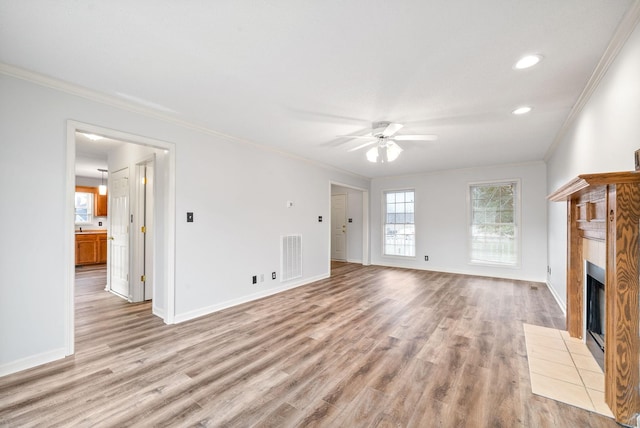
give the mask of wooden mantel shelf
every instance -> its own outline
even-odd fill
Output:
[[[618,422],[628,425],[636,425],[636,416],[640,411],[640,397],[638,391],[640,372],[638,361],[640,353],[639,327],[640,321],[639,301],[640,287],[640,172],[611,172],[613,173],[583,174],[570,181],[548,196],[548,200],[567,203],[567,279],[566,283],[567,329],[571,336],[582,339],[585,328],[584,314],[585,290],[585,256],[582,248],[595,243],[604,251],[597,260],[604,260],[605,280],[605,399]]]
[[[556,202],[564,201],[572,198],[586,191],[590,188],[612,184],[631,183],[640,183],[640,173],[636,172],[625,172],[600,173],[592,174],[583,174],[578,176],[558,189],[547,197],[550,200]]]

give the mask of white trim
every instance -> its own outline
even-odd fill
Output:
[[[73,220],[75,220],[75,155],[76,151],[75,142],[75,125],[71,121],[67,121],[66,168],[65,219],[74,219],[71,221],[65,221],[63,226],[64,230],[64,235],[63,246],[66,250],[64,254],[65,266],[64,285],[64,356],[72,355],[75,351],[75,337],[74,333],[75,317],[74,291],[75,277],[75,225]]]
[[[59,348],[39,354],[28,356],[28,357],[0,365],[0,377],[28,369],[57,360],[63,359],[66,355],[66,348]]]
[[[549,161],[565,136],[576,120],[608,71],[611,65],[616,59],[619,53],[632,33],[640,22],[640,1],[636,0],[630,7],[623,17],[605,51],[595,68],[585,87],[570,111],[555,137],[552,143],[546,152],[544,158],[545,163]]]
[[[180,323],[204,316],[232,307],[283,292],[321,280],[329,278],[331,274],[327,273],[313,277],[278,287],[262,291],[238,298],[229,300],[224,302],[191,311],[181,314],[176,314],[175,319],[175,323]]]
[[[416,267],[415,265],[401,264],[394,264],[372,263],[372,265],[377,266],[385,267],[406,269],[424,271],[428,271],[461,275],[470,276],[474,276],[486,278],[506,279],[507,280],[542,283],[545,281],[538,278],[530,278],[519,276],[509,275],[505,275],[500,272],[493,271],[489,273],[485,273],[460,269],[454,269],[447,267],[441,267],[437,266],[428,268],[422,267]],[[485,267],[484,265],[479,267]]]
[[[166,263],[162,263],[166,270],[163,276],[166,281],[164,293],[158,293],[154,291],[154,295],[164,295],[166,300],[166,311],[151,310],[155,314],[160,313],[164,315],[163,319],[166,324],[174,324],[175,312],[175,161],[176,146],[172,143],[102,127],[73,120],[67,120],[67,127],[67,215],[67,219],[74,219],[71,210],[74,205],[73,200],[75,189],[75,132],[79,130],[101,135],[118,140],[152,147],[166,151],[168,158],[168,173],[169,180],[164,191],[167,199],[167,205],[161,208],[165,211],[166,217],[164,227],[164,234],[166,238],[166,247],[159,257],[165,254]],[[68,220],[65,224],[66,231],[65,248],[68,270],[65,276],[65,349],[66,355],[74,354],[74,288],[75,276],[74,245],[75,239],[73,222]]]
[[[153,302],[152,305],[152,313],[162,319],[165,319],[166,315],[166,311],[164,309],[153,306]]]
[[[131,242],[132,246],[131,257],[133,275],[132,276],[133,281],[130,281],[131,297],[131,301],[136,302],[143,302],[145,297],[144,288],[147,287],[138,280],[142,275],[143,269],[150,268],[151,272],[147,272],[146,275],[153,286],[154,275],[152,271],[155,263],[150,263],[150,266],[146,266],[147,256],[143,250],[145,247],[145,240],[148,236],[151,243],[153,243],[154,227],[147,226],[147,230],[145,234],[141,233],[140,228],[146,222],[148,214],[144,211],[146,203],[150,201],[152,205],[150,214],[153,218],[156,209],[153,195],[149,196],[145,196],[145,188],[148,184],[141,181],[142,177],[143,169],[151,165],[152,170],[155,170],[156,152],[142,158],[135,162],[134,199],[135,204],[131,204],[131,208],[134,220],[133,227],[133,232]],[[152,246],[152,256],[153,260],[157,260],[156,255],[155,246]],[[151,192],[156,191],[152,186],[153,180],[151,180]]]
[[[555,290],[547,280],[545,283],[547,287],[556,301],[557,303],[566,318],[566,305],[562,303],[560,297]]]
[[[0,62],[0,73],[16,78],[24,80],[46,87],[90,100],[96,102],[157,119],[167,123],[171,123],[181,127],[228,140],[249,144],[261,150],[279,154],[285,157],[294,159],[326,169],[336,171],[350,176],[369,180],[371,177],[365,177],[343,169],[306,158],[273,147],[262,145],[253,141],[244,139],[219,132],[207,127],[181,119],[165,111],[148,107],[129,101],[74,84],[53,78],[25,69]]]
[[[362,196],[363,200],[362,201],[363,206],[362,208],[363,212],[362,227],[362,247],[363,245],[362,254],[362,264],[366,266],[370,265],[370,221],[369,198],[369,190],[363,191]]]

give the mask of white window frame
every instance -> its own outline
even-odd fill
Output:
[[[415,259],[416,255],[417,245],[416,216],[416,193],[415,189],[409,188],[402,189],[387,189],[382,192],[382,240],[382,257],[408,259]],[[406,224],[413,224],[414,231],[413,238],[413,255],[391,254],[387,254],[386,236],[387,214],[387,194],[392,193],[400,193],[403,192],[413,192],[413,202],[414,206],[413,219],[413,223],[403,223]]]
[[[87,210],[87,217],[86,221],[76,221],[76,214],[77,206],[74,206],[74,225],[88,225],[92,224],[94,212],[93,211],[95,202],[94,197],[95,199],[95,194],[91,192],[77,191],[74,193],[76,194],[80,193],[89,195],[89,198]],[[76,198],[74,194],[74,203],[75,205]]]
[[[473,182],[468,183],[467,190],[468,242],[468,254],[469,264],[484,266],[496,266],[510,268],[519,268],[521,264],[521,232],[520,228],[521,222],[521,198],[522,188],[520,179],[501,179],[489,181]],[[514,248],[516,253],[514,262],[505,262],[485,260],[474,260],[473,255],[473,215],[472,188],[479,186],[502,186],[514,183],[515,188],[514,207],[513,219],[514,225]]]

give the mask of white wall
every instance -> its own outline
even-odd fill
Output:
[[[332,195],[339,194],[343,194],[347,195],[346,213],[347,221],[346,225],[347,233],[346,252],[347,250],[347,261],[353,263],[362,263],[363,261],[363,210],[363,191],[336,185],[332,185]],[[353,219],[350,224],[348,219]]]
[[[549,159],[547,171],[548,194],[579,174],[634,170],[634,151],[640,148],[640,26],[636,26],[634,31],[576,119]],[[549,264],[552,271],[547,280],[563,305],[566,306],[566,204],[550,202],[548,206],[549,226],[548,244]]]
[[[368,189],[367,180],[264,150],[250,144],[230,141],[148,116],[93,101],[90,96],[78,96],[5,75],[0,75],[0,195],[0,231],[3,241],[0,258],[0,375],[62,357],[65,349],[65,318],[66,256],[60,245],[65,242],[66,206],[66,162],[67,120],[72,120],[175,144],[176,178],[175,316],[178,321],[329,275],[329,222],[318,223],[317,217],[330,218],[330,196],[327,190],[333,181]],[[294,233],[303,235],[303,278],[293,284],[270,280],[272,271],[280,272],[280,235]],[[265,282],[252,286],[251,276],[265,273]],[[194,211],[195,223],[186,223],[186,211]],[[295,202],[295,208],[286,208],[287,199]]]
[[[544,281],[546,269],[546,205],[545,164],[538,163],[445,171],[421,175],[376,179],[372,180],[371,193],[371,254],[372,264],[403,267],[526,280]],[[514,268],[469,265],[468,235],[467,192],[469,183],[520,178],[521,184],[521,267]],[[416,258],[404,258],[383,256],[382,196],[385,190],[415,189]],[[424,261],[424,255],[429,255],[429,261]]]

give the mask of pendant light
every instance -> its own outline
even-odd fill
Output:
[[[98,171],[100,171],[102,175],[101,183],[98,187],[98,194],[101,195],[106,195],[107,193],[107,186],[105,185],[104,178],[104,173],[108,171],[105,169],[98,169]]]

